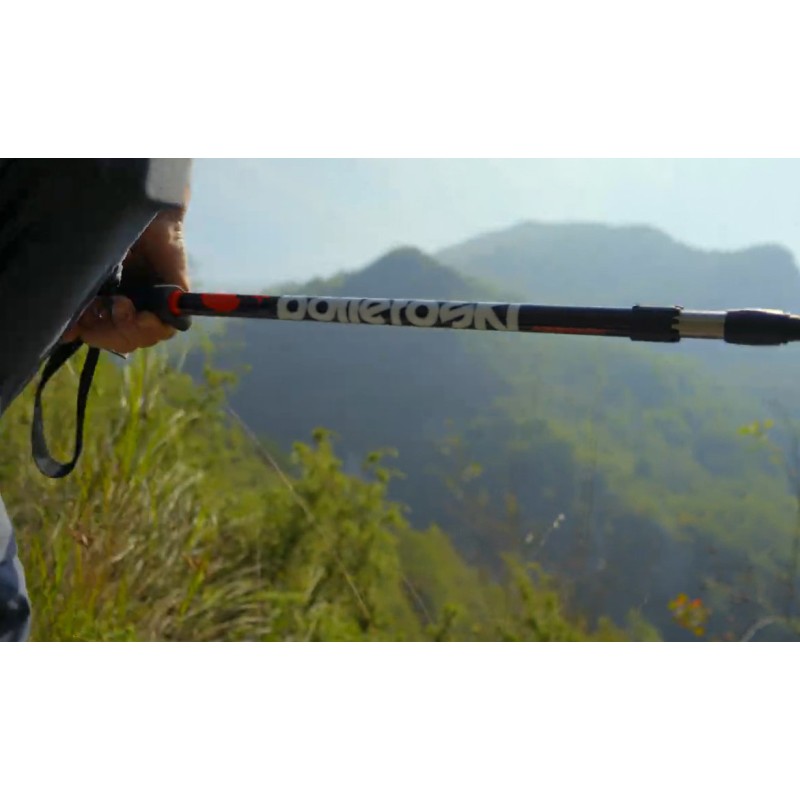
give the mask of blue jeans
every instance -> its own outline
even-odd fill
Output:
[[[1,499],[0,500],[0,642],[25,641],[29,636],[31,612],[25,584],[24,572],[17,556],[17,548],[12,525]]]

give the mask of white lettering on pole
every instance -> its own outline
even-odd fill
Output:
[[[474,318],[474,304],[466,303],[444,303],[440,311],[440,319],[443,325],[448,325],[453,328],[467,328],[471,326]]]
[[[505,330],[505,326],[501,323],[496,314],[493,306],[486,304],[478,304],[475,309],[475,313],[473,325],[476,330],[487,330],[487,323],[491,330]]]
[[[347,316],[348,308],[347,301],[336,300],[331,302],[335,309],[335,318],[337,322],[346,323],[349,321]]]
[[[506,312],[506,330],[512,332],[519,332],[519,318],[520,304],[508,304]]]
[[[390,307],[390,302],[382,300],[370,300],[366,299],[361,301],[359,309],[360,320],[366,323],[380,325],[387,324],[383,315]]]
[[[438,320],[439,310],[439,304],[434,302],[415,301],[409,303],[405,313],[408,320],[412,325],[422,327],[431,327],[435,325]]]
[[[503,331],[518,331],[520,306],[516,304],[506,304],[369,299],[283,296],[278,298],[277,309],[277,318],[283,320],[309,320],[345,323],[423,327],[448,327],[458,329],[469,329]]]
[[[322,322],[329,322],[333,320],[336,314],[337,308],[336,302],[327,298],[310,298],[308,306],[308,315],[311,319]]]
[[[282,296],[278,298],[277,311],[277,318],[283,320],[302,320],[306,318],[306,314],[308,302],[308,298],[304,297]]]
[[[401,316],[401,311],[408,305],[409,301],[405,300],[399,300],[390,302],[390,325],[402,325],[403,323]]]

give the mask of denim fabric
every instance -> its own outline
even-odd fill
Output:
[[[30,605],[27,594],[23,569],[17,556],[17,548],[12,525],[1,499],[0,501],[0,642],[25,641],[29,636],[31,614]]]

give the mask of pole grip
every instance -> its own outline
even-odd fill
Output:
[[[154,313],[162,322],[175,328],[180,331],[187,331],[191,326],[191,317],[181,313],[178,307],[177,298],[184,292],[181,288],[175,285],[160,284],[151,286],[125,288],[120,292],[131,299],[137,311],[148,311]]]
[[[765,309],[742,309],[727,312],[725,320],[724,333],[725,342],[734,344],[763,346],[786,344],[791,341],[798,341],[800,337],[800,317],[780,311]]]

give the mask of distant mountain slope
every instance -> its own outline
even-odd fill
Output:
[[[626,306],[637,304],[676,305],[694,309],[769,308],[800,312],[800,272],[790,251],[778,245],[763,245],[730,252],[704,251],[681,243],[659,230],[644,226],[610,226],[601,224],[524,222],[508,229],[487,233],[438,252],[437,259],[466,275],[490,281],[530,303]],[[794,408],[800,401],[800,347],[766,348],[742,348],[714,342],[689,341],[680,344],[680,354],[691,356],[725,385],[771,403],[778,401]],[[639,349],[655,352],[664,349],[660,345],[639,345]]]
[[[438,260],[466,274],[527,293],[529,303],[570,303],[587,305],[678,304],[687,307],[703,308],[800,306],[800,275],[791,252],[777,245],[764,245],[733,252],[703,251],[678,242],[659,230],[645,226],[615,227],[598,224],[574,223],[553,224],[525,222],[508,229],[482,235],[440,251],[436,255]]]

